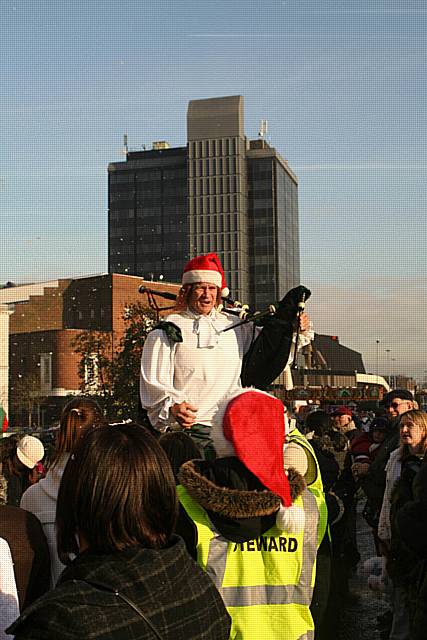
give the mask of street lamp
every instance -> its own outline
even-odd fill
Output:
[[[395,364],[396,360],[395,358],[391,358],[392,366],[392,375],[393,381],[392,388],[395,388],[396,386],[396,375]]]
[[[380,341],[378,338],[376,341],[376,373],[377,385],[379,385],[379,376],[378,372],[379,366],[379,347]]]
[[[385,353],[387,354],[388,362],[388,383],[391,388],[391,350],[389,349],[385,349]]]

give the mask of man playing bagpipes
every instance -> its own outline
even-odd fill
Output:
[[[308,316],[301,310],[301,299],[307,299],[311,293],[303,287],[297,287],[286,294],[274,314],[263,318],[260,326],[253,322],[241,322],[221,309],[222,296],[228,295],[222,266],[217,255],[213,253],[193,258],[184,267],[181,289],[174,312],[146,337],[141,362],[140,393],[142,407],[146,410],[152,426],[161,432],[178,423],[201,445],[206,456],[214,455],[210,438],[212,422],[220,402],[243,386],[266,388],[286,367],[290,376],[289,365],[294,355],[292,347],[295,330],[298,329],[298,348],[307,345],[313,337]]]

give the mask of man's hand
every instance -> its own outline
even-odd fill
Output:
[[[196,414],[199,408],[195,406],[185,401],[181,403],[176,403],[171,407],[170,412],[175,419],[183,428],[187,429],[191,427],[196,421]]]
[[[300,316],[299,318],[300,332],[304,332],[308,330],[310,327],[310,319],[307,313],[303,312]]]

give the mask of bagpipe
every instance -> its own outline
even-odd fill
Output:
[[[221,312],[239,318],[241,322],[233,323],[223,331],[229,331],[243,324],[251,322],[256,326],[261,326],[262,330],[254,338],[250,347],[243,360],[241,378],[243,387],[253,386],[259,389],[265,389],[279,376],[288,362],[293,342],[293,336],[296,332],[296,337],[291,368],[298,369],[297,363],[298,343],[300,331],[300,318],[305,308],[305,303],[312,294],[306,287],[301,285],[290,290],[279,302],[269,305],[266,309],[259,311],[253,311],[249,307],[229,297],[222,297]],[[161,291],[148,288],[144,286],[139,287],[139,292],[147,295],[149,305],[158,313],[162,310],[172,309],[176,306],[167,307],[158,307],[155,296],[176,302],[179,295],[171,292]]]

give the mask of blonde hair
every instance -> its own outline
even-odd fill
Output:
[[[402,426],[402,421],[408,419],[412,422],[417,426],[423,429],[424,433],[422,442],[421,443],[422,447],[422,451],[424,454],[427,450],[427,413],[416,409],[412,409],[402,414],[401,413],[400,426]],[[402,459],[410,455],[409,445],[405,444],[401,446],[401,459]]]

